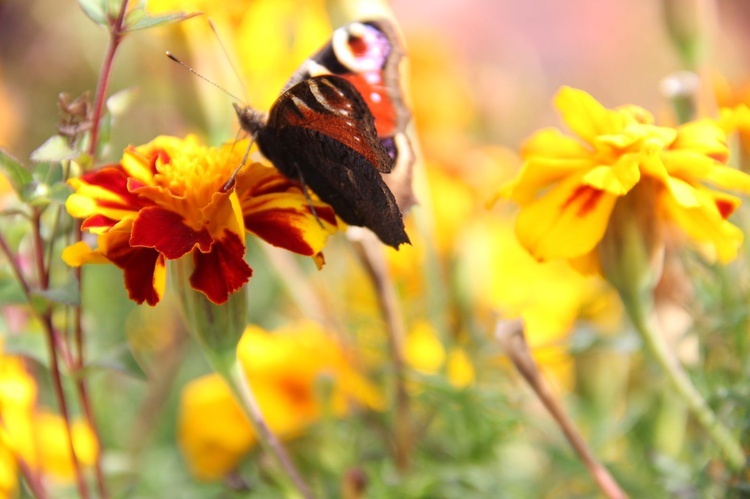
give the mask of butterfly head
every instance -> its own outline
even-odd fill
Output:
[[[260,112],[248,106],[241,106],[235,102],[233,105],[237,115],[241,128],[247,132],[250,136],[255,136],[259,130],[263,128],[266,125],[268,114],[264,112]]]

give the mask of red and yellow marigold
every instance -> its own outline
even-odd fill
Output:
[[[181,138],[162,136],[145,145],[127,148],[120,163],[93,171],[70,181],[75,191],[68,199],[66,207],[72,216],[84,219],[82,228],[97,236],[97,246],[94,250],[84,241],[65,249],[63,259],[70,265],[77,266],[86,263],[113,263],[124,270],[125,284],[130,298],[139,303],[156,304],[164,293],[166,278],[166,261],[191,256],[194,265],[189,284],[218,305],[227,301],[229,294],[241,288],[250,278],[252,271],[244,259],[246,230],[274,245],[306,256],[317,256],[325,244],[328,235],[336,230],[337,223],[333,210],[323,203],[308,200],[298,184],[288,179],[269,166],[259,163],[246,164],[238,173],[234,182],[229,182],[243,158],[247,145],[244,141],[219,147],[205,147],[194,137]]]

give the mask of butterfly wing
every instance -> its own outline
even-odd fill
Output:
[[[378,172],[391,170],[393,159],[379,140],[372,115],[363,99],[351,83],[340,77],[325,75],[305,79],[282,94],[270,110],[267,123],[258,132],[257,140],[262,153],[286,176],[299,180],[310,187],[322,200],[331,205],[339,216],[350,225],[364,226],[372,230],[383,242],[396,248],[409,240],[405,232],[401,212],[392,193]]]
[[[286,85],[285,91],[310,77],[328,74],[337,75],[349,81],[359,92],[374,117],[378,136],[385,149],[394,160],[393,174],[385,180],[393,189],[404,212],[416,202],[411,188],[412,168],[415,157],[406,129],[412,116],[404,102],[401,80],[401,70],[404,54],[395,26],[387,19],[349,23],[337,29],[328,43],[300,67]]]

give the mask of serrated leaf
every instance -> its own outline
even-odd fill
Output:
[[[135,88],[129,88],[112,94],[106,101],[106,106],[112,116],[115,117],[122,116],[131,105],[139,93],[139,89]]]
[[[128,22],[126,30],[128,31],[132,31],[151,28],[157,26],[177,23],[202,14],[202,12],[191,13],[187,13],[177,12],[179,13],[174,13],[159,15],[150,15],[146,13],[132,20],[132,22]]]
[[[87,16],[88,17],[97,24],[107,28],[108,24],[106,0],[78,0],[79,5]]]
[[[93,372],[101,370],[110,371],[116,371],[133,377],[133,378],[145,381],[149,378],[135,358],[128,346],[124,344],[99,358],[88,363],[78,374],[80,376],[88,376]]]
[[[25,185],[32,180],[31,174],[23,164],[18,161],[5,151],[0,148],[0,169],[8,179],[16,193],[20,193],[24,185]]]
[[[80,306],[80,290],[77,281],[74,279],[70,279],[65,285],[59,287],[35,291],[34,295],[45,299],[49,302],[63,305],[76,307]]]
[[[79,152],[71,148],[66,139],[60,135],[56,135],[51,137],[46,141],[41,146],[31,153],[31,160],[37,162],[57,162],[74,159],[79,156]]]

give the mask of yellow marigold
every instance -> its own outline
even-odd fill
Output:
[[[544,129],[534,134],[522,147],[524,163],[519,175],[502,189],[501,194],[517,202],[522,208],[517,220],[516,233],[523,245],[539,260],[570,259],[589,270],[599,268],[598,246],[604,235],[616,204],[619,200],[643,186],[652,204],[651,218],[674,223],[696,243],[711,248],[722,263],[734,258],[742,241],[742,232],[726,220],[741,203],[737,197],[710,189],[704,183],[750,193],[750,176],[726,166],[729,154],[724,133],[717,122],[706,119],[690,122],[675,128],[656,126],[651,113],[637,106],[625,106],[608,110],[585,92],[564,86],[554,100],[564,121],[577,137],[570,137],[555,129]]]
[[[349,410],[353,401],[374,409],[382,409],[383,403],[382,396],[372,384],[352,367],[346,352],[337,341],[314,323],[302,323],[270,333],[256,326],[248,326],[238,347],[237,354],[269,427],[282,438],[292,438],[316,421],[329,409],[337,416],[344,416]],[[180,445],[192,471],[197,477],[208,480],[221,478],[233,469],[255,444],[255,435],[224,381],[218,375],[212,374],[198,379],[188,384],[183,390],[180,403],[179,436]],[[329,400],[321,400],[318,385],[324,378],[331,388]]]

